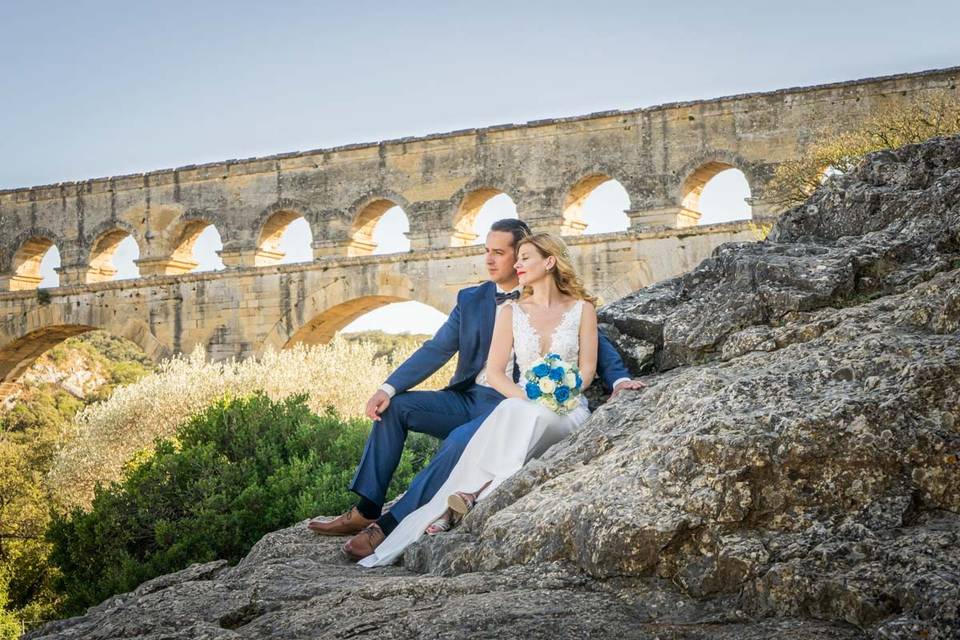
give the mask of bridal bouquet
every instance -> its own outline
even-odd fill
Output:
[[[579,405],[578,397],[581,393],[582,379],[576,366],[564,361],[557,353],[549,353],[534,363],[532,367],[525,372],[524,376],[526,380],[525,389],[528,398],[545,406],[555,412],[562,415],[568,413]]]

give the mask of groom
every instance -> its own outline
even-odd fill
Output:
[[[370,554],[404,517],[430,500],[446,479],[475,431],[504,397],[487,383],[485,365],[491,341],[495,316],[505,300],[519,298],[521,289],[513,266],[516,260],[516,244],[532,231],[519,219],[502,219],[493,224],[486,240],[485,264],[491,281],[458,292],[456,305],[447,320],[437,332],[393,372],[367,403],[366,414],[375,422],[349,490],[359,495],[359,504],[331,521],[312,520],[308,527],[321,535],[353,535],[342,548],[354,560]],[[408,431],[427,433],[444,441],[435,457],[414,479],[406,493],[387,513],[382,513],[386,491],[402,453]],[[640,389],[644,383],[632,380],[613,346],[600,334],[598,356],[598,373],[612,397],[625,389]],[[435,372],[459,351],[457,370],[447,387],[439,391],[408,391]],[[520,378],[515,364],[510,364],[507,373],[516,381]]]

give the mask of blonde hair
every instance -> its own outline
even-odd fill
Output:
[[[517,255],[523,245],[530,244],[545,258],[553,256],[556,261],[556,266],[550,271],[560,292],[573,298],[586,300],[595,306],[599,306],[601,300],[587,291],[571,260],[568,247],[559,237],[547,232],[540,232],[528,236],[519,241],[516,248]],[[523,290],[523,297],[532,295],[532,287],[526,285]]]

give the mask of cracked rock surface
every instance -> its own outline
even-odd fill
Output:
[[[856,171],[824,185],[807,203],[784,214],[766,242],[726,244],[690,273],[646,288],[601,309],[601,320],[650,386],[601,406],[581,430],[531,463],[475,508],[460,528],[408,548],[402,567],[361,571],[339,555],[339,540],[317,538],[301,523],[264,537],[235,568],[216,561],[147,582],[132,593],[116,596],[80,616],[38,628],[28,638],[607,638],[669,639],[960,638],[960,138],[954,137],[873,154]]]

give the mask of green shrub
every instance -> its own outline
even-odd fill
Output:
[[[84,400],[77,399],[58,385],[43,381],[45,376],[25,382],[14,405],[6,410],[0,410],[0,640],[19,637],[22,623],[30,626],[55,617],[58,608],[57,595],[53,588],[57,571],[46,562],[51,546],[44,536],[50,520],[50,510],[58,507],[61,498],[50,493],[44,482],[59,446],[70,437],[73,417],[84,405],[96,399],[97,393],[107,397],[114,384],[129,383],[139,378],[153,366],[136,345],[102,332],[92,332],[89,337],[71,338],[50,350],[39,359],[34,373],[52,365],[63,372],[76,367],[108,372],[112,384],[104,384]]]
[[[111,381],[114,385],[121,384],[132,384],[140,379],[150,373],[151,369],[136,361],[119,361],[111,364],[110,369]]]
[[[66,341],[66,344],[76,347],[84,346],[89,347],[88,353],[96,354],[103,357],[107,362],[136,362],[151,370],[154,364],[138,345],[128,340],[118,337],[104,331],[91,331]]]
[[[21,624],[17,617],[6,610],[6,594],[0,591],[0,640],[17,640],[21,635]]]
[[[125,478],[107,488],[98,487],[89,512],[77,508],[65,516],[56,516],[46,534],[53,546],[50,559],[62,572],[56,587],[64,597],[64,614],[74,614],[114,594],[129,591],[147,579],[218,558],[236,563],[263,535],[314,515],[340,513],[356,501],[346,489],[361,455],[370,428],[368,420],[344,420],[330,407],[319,417],[305,405],[305,393],[274,402],[261,392],[247,397],[219,400],[177,430],[176,441],[156,439],[153,454],[139,465],[129,467]],[[418,467],[433,454],[426,438],[413,438],[396,473],[389,495],[408,485]]]

